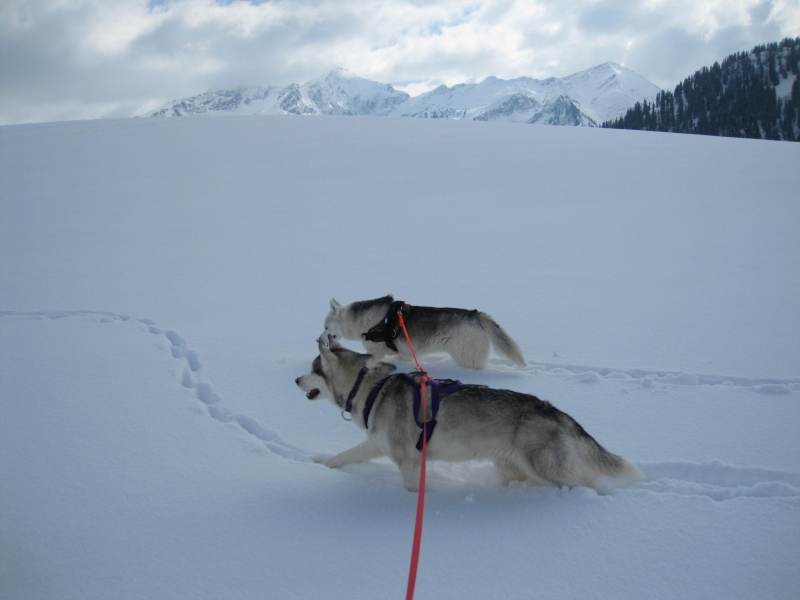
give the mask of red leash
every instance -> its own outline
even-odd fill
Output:
[[[420,381],[420,389],[423,420],[420,477],[416,515],[416,519],[407,589],[406,600],[413,600],[419,559],[424,511],[424,505],[426,473],[427,425],[427,404],[426,381],[433,379],[421,367],[417,358],[404,322],[402,311],[398,311],[399,323],[403,331],[413,358],[418,370],[422,373],[423,377]]]

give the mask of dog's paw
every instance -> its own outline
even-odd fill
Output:
[[[336,468],[342,465],[336,464],[333,460],[334,456],[329,454],[319,454],[313,455],[310,458],[314,463],[321,464],[330,468]]]

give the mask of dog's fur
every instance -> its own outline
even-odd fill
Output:
[[[548,403],[530,395],[475,385],[465,385],[460,389],[441,398],[436,427],[427,446],[428,458],[453,462],[485,459],[493,462],[503,483],[522,481],[532,485],[569,486],[587,486],[599,491],[642,478],[639,469],[623,458],[607,451],[571,417]],[[368,395],[378,382],[389,376],[377,396],[369,417],[366,441],[322,462],[332,468],[387,456],[397,464],[406,488],[415,492],[418,488],[421,457],[416,445],[420,432],[413,415],[414,384],[401,374],[392,375],[396,366],[383,362],[372,364],[370,355],[357,353],[344,348],[329,337],[327,341],[319,340],[319,356],[313,361],[311,372],[296,379],[296,384],[312,399],[327,397],[343,411],[363,367],[370,365],[351,401],[353,423],[365,429],[363,410]]]
[[[479,311],[454,308],[437,308],[411,305],[405,322],[417,356],[439,352],[447,352],[460,367],[480,369],[486,368],[491,347],[515,364],[521,366],[526,364],[520,349],[514,340],[487,314]],[[398,352],[394,352],[383,342],[375,342],[364,339],[364,333],[383,320],[394,298],[390,295],[372,300],[354,302],[344,306],[332,298],[329,312],[325,319],[325,331],[322,336],[331,335],[335,339],[361,340],[367,352],[377,361],[388,355],[398,356],[403,360],[411,360],[412,356],[402,332],[394,341]]]

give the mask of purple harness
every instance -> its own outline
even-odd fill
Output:
[[[422,430],[415,447],[421,452],[423,440],[423,433],[426,433],[425,441],[427,445],[437,424],[436,417],[439,409],[440,397],[457,391],[464,386],[459,380],[446,379],[442,380],[436,379],[430,380],[425,384],[431,388],[431,419],[427,422],[418,420],[421,404],[421,392],[413,374],[399,374],[414,385],[414,393],[413,408],[415,423]],[[370,392],[366,400],[363,412],[365,426],[368,430],[369,416],[377,396],[387,381],[398,374],[393,374],[379,381]]]

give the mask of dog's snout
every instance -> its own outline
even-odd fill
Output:
[[[295,380],[296,385],[300,385],[301,379],[301,377],[297,377]]]

